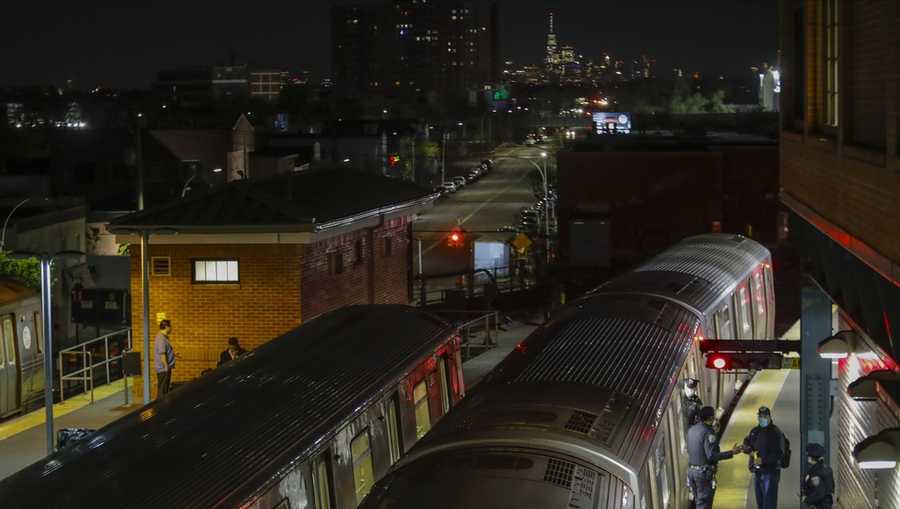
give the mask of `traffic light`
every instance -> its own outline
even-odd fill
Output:
[[[782,355],[777,353],[728,353],[714,352],[707,355],[705,367],[718,370],[751,370],[774,369],[781,369],[785,367]]]
[[[394,168],[400,163],[400,156],[396,154],[390,154],[388,158],[389,167]]]
[[[447,239],[447,243],[448,247],[455,248],[463,247],[465,244],[465,235],[463,230],[459,227],[455,227],[449,232]]]

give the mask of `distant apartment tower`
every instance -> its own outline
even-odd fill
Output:
[[[332,10],[333,36],[333,70],[336,85],[344,95],[359,96],[371,91],[402,98],[428,95],[432,92],[460,94],[473,90],[481,90],[485,84],[496,82],[500,73],[496,50],[496,2],[440,0],[429,2],[414,0],[390,0],[375,6],[336,6]]]
[[[270,102],[277,101],[282,90],[289,78],[289,73],[281,70],[254,70],[249,73],[250,98]]]
[[[549,74],[555,74],[559,72],[560,58],[557,37],[555,29],[555,15],[553,11],[550,11],[548,19],[548,30],[546,48],[545,62],[546,68]]]
[[[332,25],[333,83],[343,95],[357,97],[365,94],[370,91],[380,89],[382,84],[379,74],[379,66],[378,49],[381,31],[380,14],[383,10],[376,6],[353,6],[335,6],[332,10]]]

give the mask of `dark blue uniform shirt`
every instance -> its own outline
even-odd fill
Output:
[[[714,429],[702,422],[693,425],[689,430],[688,435],[688,444],[689,464],[696,466],[715,466],[718,461],[733,458],[733,451],[721,452],[719,446],[719,439]]]

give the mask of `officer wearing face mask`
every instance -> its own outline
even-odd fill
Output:
[[[807,446],[807,460],[809,464],[809,469],[803,483],[803,492],[801,500],[807,508],[818,509],[831,509],[833,504],[834,482],[833,473],[830,467],[824,462],[825,450],[822,445],[810,442]]]
[[[688,433],[687,445],[689,460],[688,480],[691,496],[694,501],[696,509],[711,509],[716,489],[716,476],[718,461],[730,459],[742,450],[741,446],[736,443],[731,450],[722,452],[719,446],[719,438],[713,427],[715,416],[715,411],[712,407],[706,406],[699,411],[699,417],[701,421],[691,427]]]
[[[702,399],[697,395],[698,385],[698,380],[694,379],[686,379],[684,383],[684,397],[683,401],[684,409],[684,414],[686,422],[686,430],[701,421],[699,414],[700,410],[703,406]]]
[[[788,440],[777,426],[772,422],[771,411],[766,406],[758,409],[758,426],[752,429],[743,442],[743,451],[749,455],[749,467],[752,472],[757,505],[758,509],[777,509],[778,487],[780,479],[780,469],[788,467],[790,459],[790,445]]]

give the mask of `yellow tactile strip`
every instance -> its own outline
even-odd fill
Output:
[[[0,440],[4,440],[12,436],[45,423],[45,409],[43,407],[22,416],[0,423]],[[67,399],[61,403],[56,403],[53,408],[54,418],[60,417],[83,408],[91,403],[91,397],[90,392]],[[94,401],[100,400],[117,394],[121,396],[123,388],[123,381],[119,380],[94,389]],[[129,378],[129,389],[135,381],[140,382],[137,378]]]

